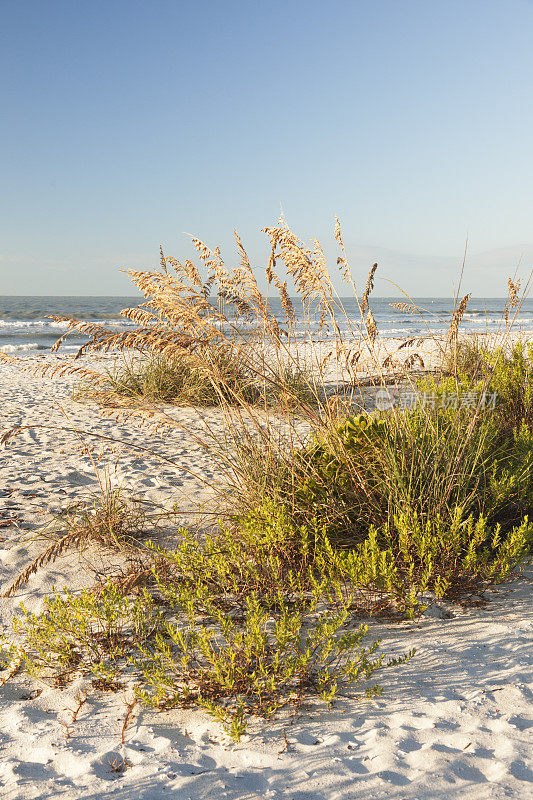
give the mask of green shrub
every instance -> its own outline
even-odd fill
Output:
[[[29,674],[50,677],[59,685],[64,685],[80,670],[97,678],[115,679],[123,666],[126,658],[136,643],[147,638],[162,624],[160,615],[149,595],[145,594],[141,600],[134,602],[123,596],[119,589],[109,581],[102,592],[97,593],[85,590],[78,596],[67,590],[62,594],[56,591],[45,598],[43,613],[33,614],[21,602],[20,607],[21,614],[14,621],[14,631],[22,640],[21,644],[11,646],[11,658],[18,657]]]
[[[410,616],[423,610],[431,600],[428,596],[455,598],[465,592],[482,589],[491,584],[501,582],[528,552],[533,539],[533,525],[526,518],[506,535],[502,534],[500,526],[491,529],[484,518],[465,517],[462,508],[456,508],[450,520],[438,517],[423,524],[416,514],[396,516],[392,523],[378,530],[372,527],[366,540],[352,550],[342,554],[340,566],[348,582],[367,591],[375,592],[381,601]]]
[[[262,509],[249,515],[242,526],[246,533],[245,545],[255,558],[255,541],[276,531],[276,551],[285,540],[287,553],[300,540],[305,546],[294,549],[291,560],[284,563],[267,548],[259,557],[259,562],[267,567],[264,574],[272,576],[271,602],[276,600],[276,586],[303,593],[311,590],[327,597],[330,604],[351,605],[366,612],[388,607],[401,614],[420,614],[431,600],[430,594],[437,598],[455,598],[464,593],[503,581],[529,552],[533,538],[533,525],[527,517],[505,532],[499,524],[490,525],[485,517],[466,514],[463,508],[457,506],[446,516],[423,520],[414,512],[396,514],[392,521],[379,527],[372,525],[363,541],[350,548],[333,548],[323,528],[318,528],[316,519],[296,529],[287,512],[268,503]],[[259,586],[263,597],[269,596],[267,584],[253,584],[254,591]],[[244,585],[252,585],[249,578],[242,579]]]
[[[525,514],[531,515],[533,508],[533,432],[524,421],[521,425],[513,430],[511,436],[505,440],[493,462],[488,483],[488,500],[486,504],[486,512],[491,520],[495,520],[501,523],[504,529],[508,529],[510,524],[514,524]]]
[[[454,377],[439,379],[426,379],[418,385],[420,389],[434,395],[440,407],[445,395],[457,395],[460,403],[465,394],[474,399],[472,407],[462,411],[448,410],[447,415],[459,421],[466,436],[471,429],[470,441],[479,440],[482,446],[475,470],[479,480],[470,508],[478,513],[484,514],[491,523],[500,522],[505,530],[533,512],[533,367],[531,362],[533,347],[517,342],[508,354],[501,350],[482,350],[484,374],[481,378],[481,368],[477,369],[478,380],[473,380],[472,375],[465,371]]]
[[[197,619],[198,611],[191,599],[186,597],[177,583],[163,590],[164,598],[175,612],[187,611],[187,622],[170,622],[134,662],[143,674],[145,688],[138,689],[138,695],[145,703],[161,708],[197,704],[221,721],[228,732],[238,740],[245,727],[245,716],[252,714],[267,718],[289,703],[299,704],[304,694],[314,692],[325,702],[332,702],[341,686],[358,686],[368,681],[383,665],[383,655],[374,657],[379,646],[378,640],[365,649],[361,643],[368,630],[363,624],[354,631],[345,627],[350,615],[347,609],[317,613],[317,598],[303,601],[300,597],[281,601],[274,611],[266,611],[260,598],[253,593],[246,596],[243,617],[233,618],[204,596],[200,605],[208,620]],[[366,696],[380,694],[380,686],[366,687]],[[388,665],[403,663],[404,658],[389,661]]]
[[[453,377],[439,381],[427,380],[418,388],[435,398],[434,407],[417,407],[380,416],[358,415],[323,425],[304,447],[294,448],[285,454],[278,448],[256,446],[244,454],[248,469],[241,467],[243,490],[238,502],[253,507],[268,497],[285,506],[297,525],[315,517],[333,543],[349,547],[365,539],[371,525],[381,528],[400,513],[416,514],[423,522],[437,517],[450,520],[458,506],[466,513],[485,516],[490,524],[500,523],[505,532],[533,511],[533,435],[525,420],[516,428],[503,427],[493,408],[477,406],[482,386],[477,391],[459,386]],[[468,390],[472,405],[447,408],[442,399]]]
[[[524,423],[529,427],[533,427],[533,345],[517,341],[509,354],[503,348],[488,354],[487,358],[489,365],[489,391],[495,393],[497,397],[496,411],[501,428],[510,432]]]
[[[277,507],[272,503],[267,503],[241,520],[238,530],[221,526],[218,533],[199,540],[196,534],[182,529],[175,547],[170,551],[152,544],[152,549],[160,564],[166,562],[172,575],[178,575],[183,591],[194,595],[198,604],[205,596],[206,602],[219,604],[227,610],[244,603],[250,593],[256,594],[267,609],[281,602],[287,593],[299,594],[308,590],[311,585],[309,576],[316,557],[318,543],[325,535],[311,519],[308,526],[294,524],[283,507]]]
[[[11,659],[18,657],[30,673],[48,676],[62,684],[80,672],[114,684],[129,664],[140,676],[136,690],[141,701],[158,708],[198,705],[219,720],[236,740],[243,734],[249,714],[268,718],[284,705],[297,704],[310,692],[331,703],[340,688],[364,686],[367,697],[380,693],[380,686],[367,684],[375,672],[383,667],[402,663],[414,653],[387,662],[378,654],[379,640],[363,647],[367,626],[353,627],[354,598],[338,567],[337,556],[316,526],[295,528],[284,510],[269,505],[244,521],[238,532],[222,529],[218,536],[199,541],[186,531],[181,531],[181,541],[174,552],[151,546],[157,563],[168,563],[170,570],[153,570],[152,592],[144,589],[138,597],[129,598],[111,581],[97,594],[85,591],[78,598],[69,592],[47,598],[43,615],[32,614],[22,607],[22,615],[15,626],[19,644],[11,646]]]
[[[480,342],[465,340],[457,345],[457,361],[453,379],[446,382],[438,382],[443,386],[453,387],[455,390],[466,391],[472,390],[496,395],[496,405],[493,412],[501,429],[509,433],[524,422],[530,427],[533,425],[533,345],[519,340],[510,347],[498,347],[492,348]]]
[[[438,408],[419,408],[380,419],[362,415],[339,421],[292,456],[292,462],[269,472],[276,482],[263,484],[264,495],[277,498],[277,507],[270,501],[264,505],[261,518],[256,510],[244,518],[244,524],[266,528],[280,522],[283,529],[302,532],[297,551],[314,556],[306,559],[306,581],[316,568],[334,596],[344,582],[356,596],[355,605],[367,611],[388,607],[408,616],[421,612],[430,595],[451,597],[501,580],[520,562],[532,544],[531,529],[527,516],[533,501],[533,435],[525,423],[509,439],[501,433],[491,413],[479,414],[469,408],[460,411]],[[277,581],[282,578],[269,566]]]
[[[468,414],[457,416],[441,410],[415,409],[381,419],[360,415],[339,421],[315,437],[303,448],[293,450],[285,460],[269,453],[261,460],[255,452],[244,479],[254,483],[255,492],[249,493],[254,504],[259,496],[270,497],[287,507],[296,523],[301,524],[313,516],[323,525],[331,542],[350,547],[365,539],[372,524],[380,528],[399,513],[415,513],[425,520],[436,516],[449,517],[455,507],[462,506],[468,511],[483,513],[489,480],[499,472],[493,468],[500,452],[498,432],[489,416],[471,426]],[[500,462],[510,467],[512,459],[508,458]],[[262,473],[260,464],[266,465]]]

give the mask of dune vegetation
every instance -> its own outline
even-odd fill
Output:
[[[335,269],[357,312],[357,325],[338,295],[321,246],[315,240],[307,247],[283,221],[264,231],[270,243],[265,292],[261,290],[240,238],[235,235],[240,265],[227,269],[220,252],[193,238],[200,266],[161,255],[160,269],[127,273],[144,297],[142,305],[122,312],[136,326],[125,333],[72,319],[54,318],[88,337],[77,356],[115,352],[119,357],[113,369],[101,373],[82,362],[46,363],[36,370],[45,377],[68,373],[79,376],[75,399],[97,402],[105,413],[149,425],[179,427],[181,405],[214,410],[224,419],[224,438],[205,436],[204,443],[219,471],[213,490],[215,524],[202,532],[179,528],[171,545],[161,546],[151,517],[104,486],[98,508],[68,517],[68,530],[55,527],[49,547],[7,591],[12,594],[29,576],[67,546],[87,546],[92,536],[99,545],[127,553],[123,571],[101,575],[93,590],[50,595],[42,615],[20,609],[14,641],[6,642],[5,661],[64,684],[80,672],[112,686],[125,674],[135,675],[137,699],[158,709],[197,705],[209,711],[238,741],[251,714],[267,718],[287,704],[299,705],[311,692],[330,704],[340,690],[355,686],[371,697],[382,690],[373,675],[413,657],[413,651],[389,660],[379,650],[379,640],[368,642],[362,615],[385,615],[390,619],[413,618],[440,601],[461,602],[508,577],[528,555],[533,537],[533,411],[533,348],[512,337],[522,295],[519,282],[509,280],[509,294],[498,337],[461,338],[460,326],[470,295],[458,298],[445,336],[428,335],[391,347],[381,340],[371,304],[377,264],[372,266],[362,292],[356,290],[337,219],[334,234],[339,251]],[[426,320],[422,311],[408,298],[395,307]],[[6,444],[20,430],[5,431]],[[273,296],[283,312],[272,312]]]

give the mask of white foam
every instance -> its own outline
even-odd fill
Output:
[[[21,320],[17,319],[13,320],[4,320],[0,319],[0,328],[6,328],[10,329],[17,328],[27,328],[32,329],[39,328],[64,329],[67,327],[67,323],[53,321],[44,319],[32,320]]]
[[[0,351],[5,353],[26,352],[38,350],[44,350],[49,349],[44,346],[34,342],[32,343],[27,343],[14,345],[8,344],[0,346]]]
[[[17,328],[65,330],[68,326],[68,322],[59,322],[48,319],[27,320],[15,319],[10,320],[0,319],[0,328],[16,329]],[[79,321],[89,324],[108,326],[132,327],[136,324],[129,320],[121,318],[119,319],[115,318],[113,319],[103,319],[81,320]]]

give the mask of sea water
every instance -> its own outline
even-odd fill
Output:
[[[131,329],[136,325],[120,315],[121,309],[138,306],[143,301],[143,297],[81,296],[2,296],[0,300],[0,351],[19,356],[45,354],[66,329],[66,323],[53,320],[50,316],[69,317],[119,331]],[[414,298],[413,302],[422,310],[414,314],[407,314],[395,308],[392,303],[402,302],[402,298],[381,298],[371,297],[371,308],[381,336],[405,338],[432,333],[441,333],[447,330],[454,307],[453,298]],[[470,298],[460,329],[471,333],[497,332],[500,327],[506,298]],[[360,319],[360,310],[352,298],[339,298],[343,308],[338,315],[341,331],[348,333],[351,326],[355,329]],[[525,299],[513,326],[513,330],[533,331],[533,299]],[[317,329],[319,322],[316,312],[306,321],[302,320],[302,306],[295,300],[295,308],[300,320],[296,327],[296,333],[302,335]],[[61,352],[74,352],[87,340],[86,336],[76,333],[69,335],[62,345]],[[273,299],[270,303],[272,311],[281,320],[282,312],[279,300]],[[320,332],[322,337],[334,334],[327,326]]]

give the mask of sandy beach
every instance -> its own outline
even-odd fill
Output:
[[[0,3],[2,42],[2,233],[0,251],[0,800],[533,800],[533,151],[533,0],[410,2],[230,2],[17,0]]]
[[[121,746],[121,732],[131,693],[127,685],[118,693],[91,692],[75,723],[69,724],[77,697],[85,691],[82,679],[64,689],[54,689],[41,681],[18,675],[0,689],[0,783],[5,799],[74,798],[184,798],[284,798],[298,800],[329,800],[355,798],[526,798],[533,783],[532,741],[533,719],[531,566],[466,607],[442,603],[430,609],[419,621],[389,624],[370,620],[370,634],[382,636],[384,652],[394,655],[416,647],[417,656],[402,668],[387,670],[384,695],[372,702],[343,695],[331,709],[311,704],[294,715],[284,714],[269,722],[254,722],[240,744],[231,743],[214,721],[199,711],[152,712],[137,705]],[[29,424],[70,427],[120,440],[123,444],[85,437],[96,465],[107,468],[113,484],[170,508],[173,503],[190,510],[210,495],[200,478],[213,479],[213,465],[194,437],[207,422],[211,427],[224,424],[217,411],[175,410],[184,423],[184,429],[156,433],[103,417],[95,404],[71,400],[72,378],[40,381],[6,364],[0,366],[0,427]],[[4,590],[43,545],[30,539],[53,511],[98,489],[94,467],[83,441],[65,432],[45,428],[26,431],[0,453],[2,586]],[[1,598],[2,628],[7,631],[19,600],[36,612],[52,587],[77,589],[91,582],[82,557],[74,551],[37,573],[15,598]],[[130,440],[175,461],[174,467],[126,446]],[[123,771],[112,770],[118,756],[130,765]]]

